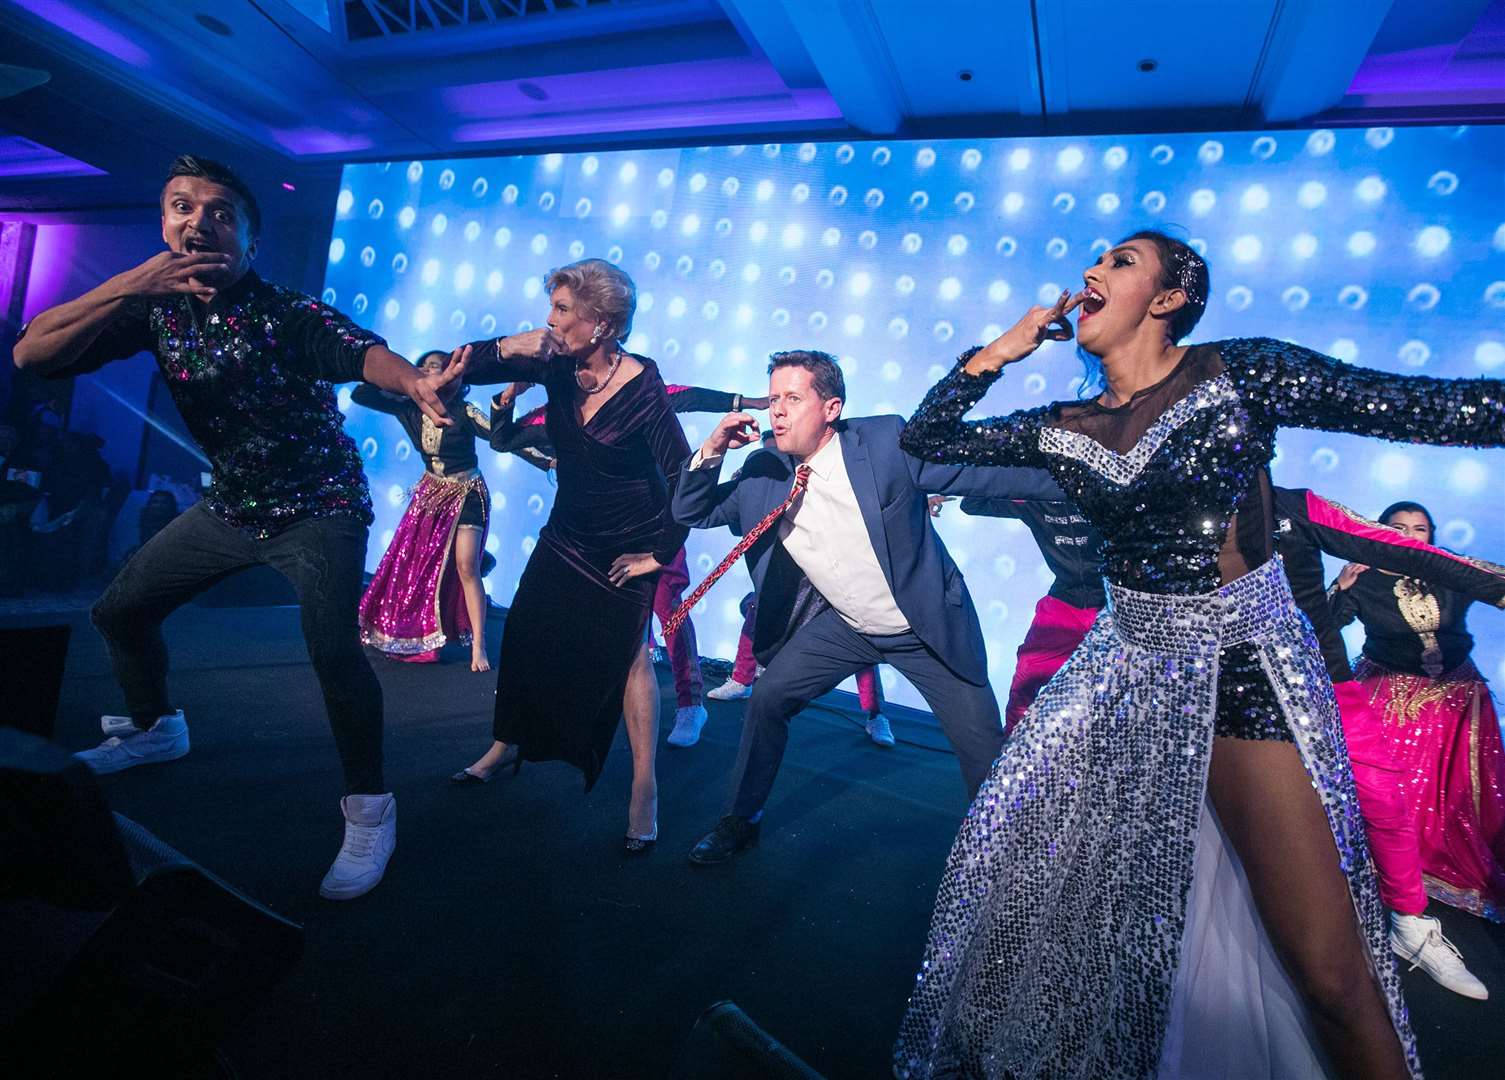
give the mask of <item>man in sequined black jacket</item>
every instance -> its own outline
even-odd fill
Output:
[[[355,624],[372,509],[357,447],[346,433],[331,383],[361,380],[410,397],[441,426],[449,423],[438,394],[459,368],[425,377],[377,337],[321,302],[264,281],[251,269],[261,225],[255,195],[230,168],[188,155],[175,160],[161,194],[162,234],[168,250],[31,320],[14,350],[16,366],[59,379],[93,372],[110,361],[150,351],[190,432],[212,464],[212,482],[204,498],[151,539],[126,563],[92,611],[93,620],[107,641],[130,715],[103,719],[109,740],[79,756],[100,774],[180,758],[190,750],[187,724],[167,693],[167,650],[159,627],[167,615],[218,580],[253,565],[269,565],[287,577],[298,595],[303,629],[345,772],[345,843],[319,890],[329,899],[349,899],[377,885],[395,844],[395,802],[382,777],[382,692],[361,648]]]

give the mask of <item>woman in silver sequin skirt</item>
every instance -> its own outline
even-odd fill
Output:
[[[1402,377],[1352,367],[1283,342],[1255,338],[1181,347],[1207,301],[1208,267],[1189,247],[1157,233],[1134,234],[1085,271],[1083,292],[1032,312],[986,349],[970,351],[928,395],[901,438],[905,450],[927,460],[1046,467],[1104,536],[1109,606],[1018,727],[968,813],[943,876],[922,965],[894,1053],[898,1077],[1420,1076],[1329,681],[1309,625],[1297,610],[1274,548],[1269,463],[1278,426],[1304,426],[1415,441],[1484,445],[1505,443],[1505,383]],[[1077,306],[1080,345],[1102,363],[1100,396],[968,423],[961,419],[1002,371],[1050,337],[1070,338],[1066,314]]]

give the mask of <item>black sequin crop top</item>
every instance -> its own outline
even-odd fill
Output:
[[[1404,376],[1351,366],[1294,344],[1254,337],[1191,346],[1170,374],[1117,408],[1090,401],[1063,402],[983,420],[961,419],[999,375],[970,376],[962,366],[976,350],[964,354],[955,369],[931,389],[904,431],[900,445],[908,453],[933,462],[1045,467],[1105,537],[1104,571],[1109,581],[1139,591],[1176,594],[1206,593],[1267,561],[1273,553],[1275,521],[1268,468],[1278,427],[1303,427],[1421,443],[1480,446],[1505,444],[1505,381]]]

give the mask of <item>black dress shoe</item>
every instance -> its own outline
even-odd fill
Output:
[[[714,829],[697,843],[689,854],[689,861],[699,865],[710,865],[727,861],[737,852],[758,842],[760,824],[751,822],[745,818],[734,815],[725,815],[718,823]]]

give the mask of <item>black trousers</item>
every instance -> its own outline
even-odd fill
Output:
[[[114,673],[124,692],[129,713],[143,727],[173,709],[167,690],[168,655],[160,626],[167,616],[192,598],[233,573],[263,563],[288,578],[298,597],[306,646],[320,684],[350,795],[385,793],[382,762],[383,710],[381,687],[363,651],[357,627],[367,535],[366,525],[348,515],[301,520],[265,540],[253,539],[198,502],[156,534],[122,568],[93,609],[92,619],[109,646]]]
[[[864,635],[851,628],[834,609],[827,609],[802,626],[777,654],[757,682],[747,706],[729,813],[748,818],[761,811],[767,800],[785,752],[790,722],[811,700],[835,688],[841,681],[863,668],[880,663],[888,663],[905,675],[923,695],[957,754],[969,797],[974,796],[1003,747],[1004,733],[996,697],[988,685],[977,686],[960,679],[912,632],[881,636]]]

